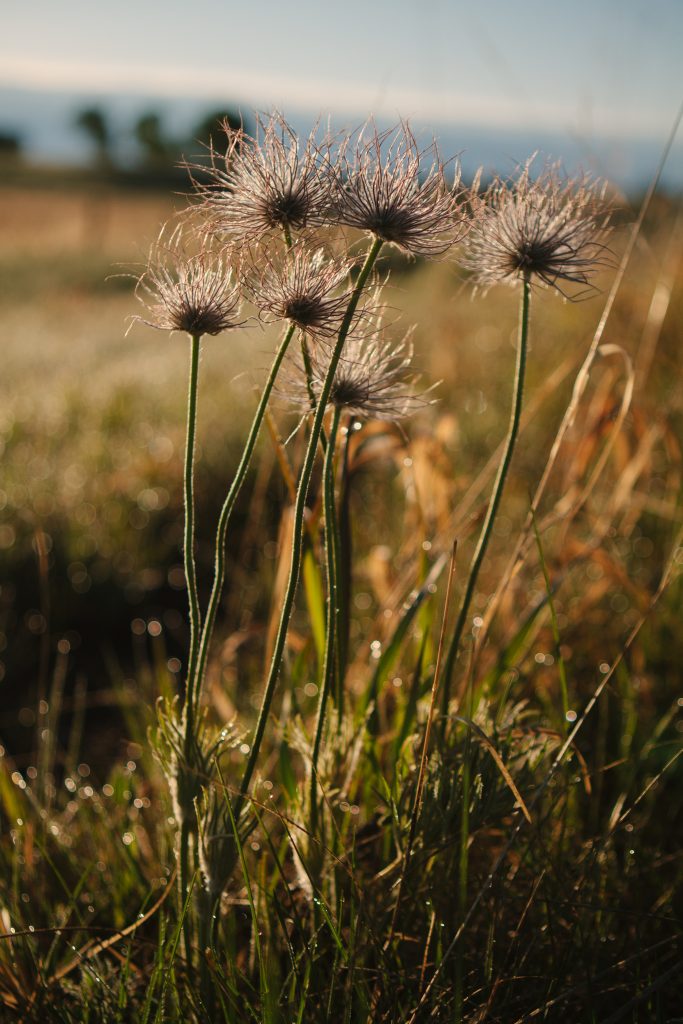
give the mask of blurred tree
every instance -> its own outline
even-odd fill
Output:
[[[149,111],[140,116],[134,127],[134,134],[146,162],[152,164],[158,164],[168,162],[177,156],[177,146],[170,140],[164,137],[161,118],[157,112]]]
[[[0,133],[0,158],[5,159],[15,159],[19,157],[21,152],[21,143],[20,139],[17,135],[8,133]]]
[[[108,166],[112,165],[111,148],[111,134],[106,114],[101,108],[94,107],[84,109],[77,114],[75,122],[77,127],[81,129],[95,146],[97,162],[102,166]]]
[[[208,146],[212,138],[217,142],[221,139],[223,132],[223,126],[226,122],[229,127],[235,130],[242,128],[250,135],[251,127],[241,114],[233,110],[222,108],[211,111],[201,119],[192,132],[192,140],[200,143],[203,148]]]

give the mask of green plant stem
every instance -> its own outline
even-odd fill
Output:
[[[337,435],[342,411],[340,407],[335,406],[328,437],[323,476],[323,487],[325,518],[325,545],[327,569],[327,613],[325,646],[313,750],[311,758],[310,798],[311,834],[315,834],[317,814],[317,765],[322,738],[327,700],[334,684],[336,667],[335,652],[337,644],[337,608],[339,597],[338,588],[335,499],[334,490],[334,459]]]
[[[240,461],[220,514],[216,536],[214,581],[201,637],[196,675],[193,679],[191,694],[193,703],[198,705],[200,697],[215,620],[222,593],[225,575],[227,529],[234,506],[246,476],[269,400],[276,378],[292,337],[295,331],[295,325],[290,323],[278,349],[260,398]]]
[[[188,593],[190,625],[190,645],[186,686],[185,710],[188,735],[192,730],[193,707],[191,699],[193,682],[198,653],[199,634],[201,627],[201,620],[197,587],[194,548],[194,467],[197,409],[198,380],[201,337],[194,334],[191,338],[191,351],[184,474],[184,509],[185,513],[184,534],[184,567]]]
[[[444,719],[448,712],[452,677],[463,633],[467,620],[479,573],[490,539],[512,457],[519,428],[523,399],[528,337],[530,294],[530,280],[527,274],[523,281],[520,314],[520,324],[512,408],[505,448],[494,483],[491,499],[470,568],[462,603],[445,664],[441,709]]]
[[[181,914],[185,910],[183,920],[183,941],[185,958],[190,966],[192,962],[193,943],[192,922],[188,900],[189,892],[189,849],[191,834],[191,824],[184,816],[181,826],[179,838],[179,869],[178,874],[179,896],[179,904]]]
[[[351,539],[349,517],[349,489],[350,485],[349,466],[349,448],[355,429],[356,420],[352,415],[347,422],[346,437],[341,458],[341,474],[339,503],[335,507],[335,534],[336,580],[338,594],[335,656],[336,660],[337,686],[336,702],[340,711],[339,724],[341,727],[341,709],[343,705],[344,686],[347,658],[350,602],[351,598]]]
[[[335,374],[351,324],[363,289],[370,275],[383,244],[381,239],[375,238],[367,254],[353,290],[338,336],[318,401],[299,481],[295,504],[290,570],[268,676],[249,756],[236,802],[234,815],[238,822],[256,764],[281,665],[289,622],[293,608],[299,577],[306,501],[327,405]]]
[[[216,989],[207,957],[207,951],[211,952],[214,942],[214,926],[216,910],[218,902],[211,893],[201,888],[197,901],[199,913],[198,932],[199,960],[199,988],[202,1000],[202,1008],[208,1019],[215,1020],[216,998]]]
[[[457,924],[459,928],[464,920],[467,899],[469,864],[469,819],[471,780],[470,758],[471,754],[471,737],[468,729],[465,745],[462,770],[462,794],[459,848],[458,861]],[[457,952],[455,986],[455,1024],[461,1024],[464,995],[464,947],[461,942]]]
[[[317,403],[313,386],[313,374],[309,348],[306,336],[302,331],[300,340],[302,356],[306,380],[306,385],[310,406],[310,413],[315,413]],[[324,428],[321,433],[322,448],[324,452],[326,445],[326,438]]]

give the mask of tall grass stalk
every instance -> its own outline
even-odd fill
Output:
[[[511,462],[518,433],[523,400],[528,338],[531,284],[529,272],[523,276],[520,311],[519,332],[512,407],[506,443],[496,476],[490,502],[470,568],[460,610],[445,662],[441,708],[444,719],[448,712],[452,677],[480,570],[489,542]]]
[[[569,700],[566,667],[563,655],[559,627],[552,586],[546,562],[537,521],[532,507],[531,509],[532,523],[547,595],[555,653],[558,669],[562,706],[562,718],[561,729],[563,736],[566,736],[568,725]]]
[[[457,917],[458,925],[463,921],[466,913],[469,872],[470,811],[472,776],[472,731],[467,727],[462,761],[461,788],[460,829],[458,853],[457,900]],[[463,1014],[465,968],[465,951],[464,944],[460,943],[456,950],[455,977],[455,1010],[454,1019],[457,1024],[462,1024]],[[470,722],[473,718],[474,691],[472,677],[468,681],[468,694],[469,698],[467,714]]]
[[[437,701],[441,665],[445,635],[450,607],[452,586],[455,570],[457,550],[457,541],[454,541],[446,591],[443,615],[433,679],[430,703],[423,741],[415,795],[408,838],[403,856],[403,865],[387,940],[384,948],[389,948],[393,940],[416,835],[422,806],[432,730]]]
[[[327,440],[323,477],[323,486],[325,517],[325,546],[328,590],[325,646],[313,749],[311,754],[310,807],[311,833],[315,835],[317,815],[317,765],[322,739],[327,701],[333,689],[338,661],[336,654],[338,648],[337,631],[339,591],[338,582],[338,564],[334,472],[334,460],[336,443],[342,411],[341,406],[335,406]],[[341,707],[337,710],[341,716]]]
[[[289,575],[267,680],[251,747],[235,806],[234,814],[237,822],[246,797],[257,761],[281,665],[289,622],[293,607],[299,576],[306,501],[328,401],[337,367],[363,290],[370,276],[383,244],[381,238],[374,238],[355,284],[331,357],[328,370],[321,389],[301,472],[294,512],[293,536]]]

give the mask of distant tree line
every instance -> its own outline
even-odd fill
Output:
[[[157,110],[144,111],[131,126],[130,135],[135,141],[138,154],[138,168],[153,174],[165,174],[171,171],[185,158],[200,162],[207,158],[210,141],[220,136],[224,123],[235,129],[242,127],[249,133],[251,125],[237,112],[228,108],[213,109],[202,117],[185,138],[174,137],[165,127],[163,117]],[[92,146],[96,166],[102,170],[114,170],[117,166],[117,138],[107,113],[102,107],[89,107],[78,112],[74,123],[88,139]]]
[[[0,132],[0,159],[15,158],[19,156],[21,151],[21,141],[18,135],[4,132]]]

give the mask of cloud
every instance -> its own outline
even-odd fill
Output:
[[[0,85],[33,89],[86,90],[90,93],[127,93],[174,97],[179,96],[218,101],[228,98],[236,105],[271,108],[277,106],[362,118],[372,113],[380,117],[412,117],[420,120],[487,128],[522,129],[531,128],[575,132],[617,139],[637,137],[659,139],[668,132],[665,118],[654,118],[645,112],[616,112],[608,109],[596,110],[588,121],[574,108],[555,102],[535,102],[532,111],[523,101],[500,95],[460,94],[409,88],[379,89],[369,83],[312,79],[275,75],[259,70],[248,71],[213,68],[188,68],[64,61],[5,57],[0,70]]]

